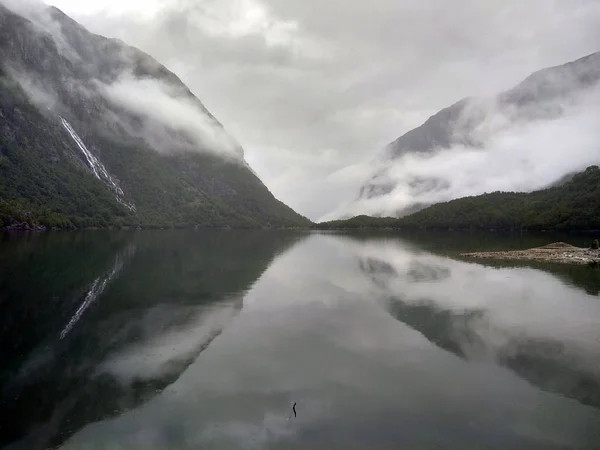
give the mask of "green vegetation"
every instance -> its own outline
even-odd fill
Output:
[[[400,219],[392,217],[373,217],[364,215],[360,215],[349,219],[343,219],[325,222],[314,225],[313,228],[326,230],[327,229],[394,229],[400,227]]]
[[[404,218],[379,218],[364,216],[359,216],[346,220],[339,220],[315,225],[319,229],[354,229],[367,228],[453,230],[600,230],[600,167],[591,165],[585,171],[574,176],[572,180],[562,185],[530,193],[498,192],[459,199],[444,203],[437,204]]]
[[[168,156],[161,155],[147,146],[142,140],[119,142],[106,138],[102,158],[109,169],[121,181],[127,197],[138,206],[137,218],[143,226],[160,227],[190,227],[194,226],[209,227],[288,227],[309,226],[310,222],[276,199],[253,173],[240,163],[230,161],[205,153],[180,153]]]
[[[115,225],[126,222],[126,211],[115,200],[113,195],[102,182],[93,177],[67,143],[66,136],[58,124],[54,124],[26,99],[25,94],[10,80],[0,77],[0,117],[2,121],[0,131],[0,220],[5,227],[17,222],[50,227],[89,227]]]
[[[19,86],[0,72],[0,228],[20,224],[64,228],[141,226],[146,227],[228,227],[249,228],[272,227],[302,227],[310,225],[309,221],[276,199],[253,173],[244,165],[204,153],[179,153],[172,155],[160,155],[143,140],[127,137],[120,139],[103,131],[101,123],[91,127],[83,122],[74,123],[75,127],[84,131],[94,150],[112,175],[118,179],[127,200],[137,205],[137,212],[133,213],[118,203],[112,190],[91,174],[78,148],[55,116],[43,113],[29,101]]]
[[[592,244],[591,248],[594,249],[599,249],[600,247],[600,243],[598,239],[595,239],[592,243]]]
[[[141,226],[146,227],[228,227],[246,228],[308,226],[312,223],[277,200],[242,161],[228,161],[209,152],[180,130],[174,130],[151,119],[108,101],[96,86],[98,79],[108,83],[124,72],[166,83],[210,116],[202,104],[177,77],[149,56],[120,42],[92,34],[57,10],[52,11],[67,44],[79,57],[76,64],[59,51],[55,41],[42,30],[32,30],[35,25],[0,5],[0,227],[26,228],[39,226],[64,228]],[[112,188],[92,175],[85,157],[60,121],[60,116],[68,120],[88,148],[102,163],[124,192],[124,201],[134,203],[137,211],[132,212],[118,202]],[[169,137],[161,140],[161,153],[151,146],[157,135]],[[16,80],[23,80],[30,88],[29,97]],[[214,119],[214,127],[222,126]]]

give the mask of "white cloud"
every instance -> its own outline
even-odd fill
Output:
[[[150,79],[141,79],[125,74],[112,84],[99,86],[105,96],[111,101],[151,121],[146,126],[145,135],[151,133],[154,127],[152,121],[165,125],[171,130],[178,132],[184,131],[196,144],[195,148],[220,155],[239,159],[243,157],[241,148],[214,119],[207,115],[192,98],[186,98],[177,93],[175,88],[156,80]],[[156,148],[160,151],[170,151],[174,149],[163,149],[160,145]],[[150,144],[156,140],[149,139]]]
[[[382,147],[425,120],[428,116],[466,96],[490,95],[512,86],[536,70],[570,61],[600,49],[600,3],[595,0],[530,0],[449,1],[443,0],[374,0],[329,0],[321,2],[298,0],[167,0],[150,2],[106,0],[50,0],[98,33],[121,38],[149,53],[176,72],[211,111],[246,148],[259,175],[279,198],[314,219],[336,208],[356,194],[358,188],[349,178],[346,187],[331,188],[329,176],[343,169],[372,159]],[[313,160],[321,161],[320,154],[334,148],[337,160],[314,171]]]
[[[111,15],[126,15],[130,14],[145,18],[150,18],[156,15],[167,3],[165,0],[94,0],[43,0],[48,4],[59,8],[71,14],[78,15],[87,15],[103,13]]]
[[[388,195],[349,203],[323,218],[327,220],[340,216],[350,216],[362,214],[393,216],[400,210],[419,204],[431,204],[493,191],[530,191],[546,187],[564,175],[585,169],[589,165],[600,164],[600,145],[597,125],[600,121],[600,87],[588,92],[574,104],[567,106],[562,103],[563,115],[554,119],[522,123],[509,121],[505,115],[497,111],[487,111],[488,116],[476,133],[485,143],[483,148],[468,148],[457,146],[432,154],[408,154],[392,162],[386,160],[382,163],[386,170],[383,180],[392,182],[396,186]],[[437,180],[438,189],[423,191],[412,185],[417,180]]]

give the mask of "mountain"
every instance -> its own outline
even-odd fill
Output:
[[[486,174],[502,161],[507,167],[522,167],[535,162],[537,155],[531,151],[543,138],[551,135],[552,127],[559,125],[576,127],[585,105],[595,115],[587,115],[590,122],[597,120],[597,100],[593,100],[592,94],[597,96],[600,85],[600,51],[569,63],[536,72],[515,87],[492,98],[466,98],[435,114],[420,126],[408,132],[388,145],[369,180],[362,186],[352,212],[365,212],[375,215],[406,215],[434,203],[464,196],[466,190],[470,196],[486,190],[476,190],[490,181]],[[512,163],[504,162],[499,152],[496,158],[476,158],[470,153],[463,173],[471,179],[465,181],[462,172],[455,175],[444,171],[438,166],[445,164],[460,153],[480,151],[490,153],[509,146],[520,147],[505,153],[504,157],[513,159]],[[564,173],[546,174],[539,182],[549,186],[571,172],[577,172],[589,165],[600,161],[587,161],[578,167],[575,161],[564,160],[569,164]],[[532,186],[520,172],[513,185]],[[431,171],[431,165],[437,165],[439,170]],[[590,124],[587,131],[594,133]],[[560,121],[568,118],[572,123]],[[534,189],[546,186],[537,184]],[[502,173],[494,173],[497,179]],[[531,130],[538,130],[537,136]],[[448,166],[448,172],[455,167]]]
[[[529,193],[497,192],[472,197],[468,197],[434,205],[408,216],[401,218],[380,218],[364,216],[358,216],[348,220],[339,220],[319,224],[316,228],[329,229],[387,228],[447,230],[451,229],[464,230],[478,229],[483,230],[600,230],[600,167],[591,165],[585,172],[574,175],[571,180],[547,189]]]
[[[0,4],[0,225],[63,227],[120,226],[286,227],[305,226],[310,222],[276,199],[245,162],[242,149],[178,77],[145,53],[120,41],[93,34],[55,8],[25,6],[17,12]]]

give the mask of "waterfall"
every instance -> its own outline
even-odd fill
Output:
[[[103,164],[96,158],[86,146],[82,140],[77,134],[69,122],[64,118],[59,116],[63,126],[67,131],[83,154],[87,162],[90,169],[95,177],[109,185],[109,186],[115,193],[117,201],[131,211],[136,212],[136,206],[131,202],[126,202],[123,190],[118,186]]]

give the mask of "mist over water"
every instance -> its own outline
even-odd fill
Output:
[[[469,250],[529,247],[560,239],[584,246],[589,237],[537,235],[442,235],[380,236],[259,232],[111,232],[15,237],[2,241],[0,288],[3,332],[2,403],[11,418],[1,429],[0,449],[85,448],[309,448],[342,445],[352,448],[388,448],[429,446],[531,449],[593,448],[600,440],[600,272],[583,266],[481,264],[460,260],[458,253]],[[60,334],[98,280],[110,280],[61,340]],[[33,270],[22,271],[25,261]]]

